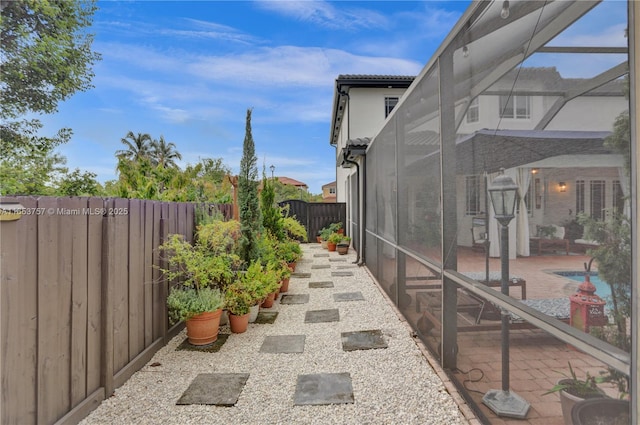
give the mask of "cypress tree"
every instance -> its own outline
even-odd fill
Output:
[[[260,231],[261,222],[258,193],[258,178],[257,159],[255,153],[255,146],[251,129],[251,117],[252,109],[247,109],[245,137],[243,144],[243,154],[240,165],[240,173],[238,179],[238,198],[241,227],[240,250],[240,256],[246,266],[257,259],[258,255],[258,239]]]

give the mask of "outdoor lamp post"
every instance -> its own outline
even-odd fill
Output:
[[[275,167],[276,166],[272,165],[268,168],[270,168],[272,176],[272,181],[274,178],[274,173]]]
[[[495,214],[495,217],[501,226],[500,237],[501,245],[501,294],[509,295],[509,236],[508,225],[514,217],[514,213],[517,196],[517,186],[514,181],[501,170],[501,174],[496,177],[488,189]],[[502,360],[502,390],[491,389],[483,397],[483,403],[498,415],[522,419],[526,417],[530,406],[528,402],[515,393],[509,390],[509,320],[508,313],[505,309],[501,309],[501,338]]]

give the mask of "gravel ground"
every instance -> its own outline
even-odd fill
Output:
[[[277,301],[270,310],[280,312],[274,324],[251,325],[246,333],[231,335],[218,353],[205,353],[175,350],[186,337],[185,330],[156,353],[152,360],[87,417],[81,424],[255,424],[259,423],[306,424],[467,424],[455,402],[416,345],[406,325],[402,323],[365,270],[351,265],[356,258],[352,252],[344,257],[332,252],[330,258],[346,258],[347,262],[328,262],[329,258],[316,258],[314,254],[328,253],[315,244],[303,245],[304,257],[295,272],[311,272],[311,278],[291,278],[288,294],[310,294],[309,304],[281,305]],[[176,402],[198,373],[232,373],[251,373],[235,407],[225,407],[201,405],[176,406]],[[355,403],[318,406],[293,406],[293,400],[297,376],[302,374],[347,372],[351,374]],[[381,329],[388,345],[387,349],[364,350],[343,352],[341,342],[341,332]],[[306,335],[304,354],[271,354],[258,352],[266,335]],[[306,310],[339,308],[340,322],[304,324]],[[334,302],[332,293],[361,291],[366,301]],[[310,289],[307,282],[333,280],[335,288]],[[331,271],[353,271],[353,277],[331,277]],[[311,264],[331,264],[331,269],[311,269]],[[226,326],[221,328],[221,333],[230,333]],[[155,362],[161,366],[150,367]]]

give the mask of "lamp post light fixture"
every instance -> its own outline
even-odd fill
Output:
[[[514,217],[514,213],[518,188],[514,181],[501,170],[501,174],[496,177],[488,189],[495,214],[495,217],[501,226],[500,236],[501,246],[501,294],[509,295],[509,234],[508,225]],[[501,339],[502,361],[502,390],[491,389],[483,397],[483,403],[499,416],[504,416],[522,419],[526,418],[530,405],[527,401],[509,389],[509,318],[508,311],[501,309]]]
[[[268,168],[270,168],[272,176],[272,181],[274,178],[274,173],[275,167],[276,166],[272,165]]]

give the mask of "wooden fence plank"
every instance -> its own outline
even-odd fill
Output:
[[[1,406],[0,423],[7,424],[36,424],[37,397],[37,309],[37,213],[23,215],[18,221],[0,221],[0,339],[2,343],[0,349],[1,369],[0,402]],[[36,198],[26,197],[15,198],[3,197],[2,202],[19,201],[26,211],[35,212],[38,205]]]
[[[92,213],[88,215],[87,242],[87,375],[86,380],[87,394],[92,394],[101,387],[101,376],[100,378],[102,347],[102,311],[101,307],[102,297],[102,246],[103,218],[102,213],[105,203],[102,198],[89,198],[88,207]]]
[[[117,226],[115,216],[104,215],[103,220],[102,245],[103,243],[102,256],[101,303],[102,340],[101,343],[101,384],[105,390],[105,397],[109,397],[113,394],[114,388],[114,339],[113,322],[114,310],[113,306],[117,263],[115,260]],[[104,206],[107,210],[114,205],[114,200],[106,200]]]
[[[59,203],[57,198],[40,198],[38,205],[46,210],[46,214],[38,216],[38,386],[38,423],[49,423],[61,417],[69,408],[69,346],[68,331],[63,328],[69,325],[70,287],[64,280],[71,278],[66,276],[68,264],[64,259],[65,254],[69,256],[68,244],[70,240],[66,231],[60,231],[62,216],[57,214]]]
[[[113,314],[114,352],[114,371],[116,373],[128,363],[129,359],[129,291],[128,293],[129,283],[128,261],[129,251],[128,235],[129,229],[129,220],[127,215],[118,214],[114,216],[116,231],[114,243],[115,247],[114,259],[109,261],[115,261],[116,266],[113,284],[114,285]],[[118,211],[123,211],[129,208],[129,203],[127,199],[114,199],[114,205],[113,210]]]
[[[154,261],[154,254],[153,237],[156,230],[153,220],[154,216],[154,201],[148,201],[144,203],[144,295],[144,346],[147,347],[153,343],[153,297],[154,275],[153,267]]]
[[[159,305],[161,301],[160,294],[160,287],[163,283],[164,279],[158,269],[154,268],[152,271],[153,281],[152,291],[153,305],[152,309],[153,311],[153,338],[154,340],[163,336],[162,331],[162,317],[161,319],[162,310]],[[153,246],[154,250],[153,257],[153,265],[162,266],[161,257],[162,259],[162,254],[158,248],[162,244],[161,231],[160,232],[161,226],[162,203],[158,202],[153,202],[153,223],[154,231],[152,236],[153,238]]]
[[[143,219],[142,214],[141,201],[136,199],[130,199],[129,204],[128,214],[129,226],[128,238],[129,250],[129,256],[128,260],[129,270],[128,282],[129,300],[129,316],[128,320],[129,342],[128,362],[144,350],[144,254]]]
[[[71,241],[71,308],[70,381],[70,407],[74,407],[83,401],[87,395],[86,383],[87,367],[86,359],[87,339],[87,297],[88,293],[87,282],[87,225],[88,221],[87,206],[87,198],[70,198],[63,201],[71,213],[62,219],[67,225],[63,228],[65,232],[70,233]]]

